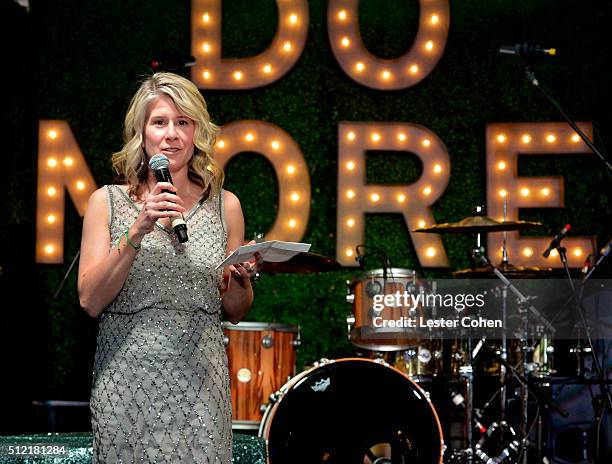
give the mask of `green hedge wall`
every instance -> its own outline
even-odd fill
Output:
[[[612,16],[609,2],[577,0],[476,0],[451,2],[451,25],[446,51],[436,69],[415,87],[389,93],[368,89],[348,79],[335,61],[327,39],[326,1],[311,0],[308,41],[299,62],[284,78],[266,87],[247,91],[204,91],[212,118],[218,124],[244,119],[266,120],[280,126],[296,140],[305,155],[312,183],[311,217],[305,238],[315,252],[334,257],[336,228],[337,125],[339,121],[403,121],[423,125],[435,132],[449,149],[453,169],[448,189],[432,209],[437,222],[455,221],[471,214],[472,207],[485,199],[485,126],[492,121],[560,121],[558,113],[526,80],[519,60],[497,54],[498,45],[528,41],[558,48],[558,57],[534,63],[533,69],[575,119],[595,122],[597,146],[609,146],[610,88],[610,44],[608,29]],[[11,218],[0,226],[4,244],[1,257],[3,290],[20,292],[19,306],[5,309],[4,333],[13,360],[37,367],[22,376],[14,390],[38,398],[88,398],[96,325],[79,309],[74,270],[57,300],[51,298],[79,247],[81,220],[71,204],[67,205],[65,264],[55,266],[34,264],[37,119],[67,119],[99,185],[113,182],[108,155],[119,147],[123,116],[140,77],[150,72],[146,64],[165,50],[190,54],[190,2],[173,0],[122,1],[32,0],[28,15],[15,4],[2,6],[5,25],[13,27],[3,43],[13,44],[7,55],[12,65],[5,120],[12,136],[9,148],[11,179],[2,186],[2,208]],[[247,320],[300,324],[303,341],[298,357],[299,368],[319,358],[351,355],[352,349],[346,339],[345,316],[351,309],[345,301],[346,281],[359,273],[352,269],[327,274],[264,276],[256,287],[256,300]],[[521,175],[563,175],[566,183],[566,209],[525,210],[522,218],[546,222],[550,236],[565,222],[575,224],[574,233],[598,236],[600,243],[610,237],[610,179],[596,158],[526,159],[520,165]],[[238,194],[245,213],[248,237],[271,226],[277,209],[277,191],[272,167],[259,154],[243,152],[228,164],[226,188]],[[419,5],[417,0],[361,0],[360,28],[369,51],[389,59],[405,53],[415,35]],[[243,58],[265,50],[275,32],[277,14],[274,0],[224,0],[223,5],[223,55]],[[386,250],[393,266],[414,269],[428,278],[449,276],[448,270],[421,270],[402,219],[397,215],[369,215],[365,242]],[[384,183],[407,182],[419,175],[419,165],[412,159],[392,153],[378,153],[368,157],[368,182]],[[467,267],[471,237],[445,235],[443,239],[453,270]]]

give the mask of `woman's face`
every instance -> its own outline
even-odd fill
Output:
[[[169,168],[171,172],[177,172],[183,169],[187,169],[188,164],[194,152],[194,144],[193,139],[195,131],[195,124],[193,120],[181,113],[171,98],[165,95],[156,98],[149,105],[144,131],[144,139],[145,151],[149,157],[160,153],[165,155],[169,160]]]

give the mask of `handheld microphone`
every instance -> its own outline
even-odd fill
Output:
[[[570,224],[566,224],[563,228],[553,239],[550,243],[548,247],[543,254],[543,255],[547,259],[550,254],[552,250],[558,248],[562,240],[566,235],[571,228]]]
[[[552,56],[556,56],[556,48],[549,48],[547,49],[535,44],[530,44],[526,42],[522,44],[504,45],[500,46],[499,52],[503,54],[507,54],[525,57]]]
[[[169,160],[164,154],[155,154],[149,161],[149,166],[153,171],[158,182],[167,182],[173,184],[169,169]],[[171,218],[171,223],[179,242],[183,243],[188,241],[187,227],[182,215],[179,217],[175,217]],[[161,192],[174,194],[175,193],[165,189]]]

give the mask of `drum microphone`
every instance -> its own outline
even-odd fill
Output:
[[[164,154],[155,154],[149,161],[149,166],[153,171],[158,182],[167,182],[173,184],[169,169],[169,160]],[[179,217],[172,217],[171,221],[173,229],[180,243],[188,242],[187,227],[182,215]],[[164,188],[163,193],[170,193],[174,195],[175,193]]]
[[[592,274],[596,269],[610,253],[612,250],[612,238],[601,250],[597,259],[595,263],[586,274],[583,278],[583,280],[587,280]]]
[[[500,46],[499,53],[520,56],[525,57],[556,56],[556,48],[544,48],[539,45],[531,44],[527,42],[522,44],[504,45]]]
[[[550,243],[548,247],[545,251],[542,256],[548,258],[552,250],[558,248],[560,244],[563,239],[567,234],[571,228],[571,224],[566,224],[563,228],[553,239]]]

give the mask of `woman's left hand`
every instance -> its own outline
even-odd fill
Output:
[[[254,259],[234,265],[229,265],[229,270],[231,274],[237,282],[244,286],[247,281],[251,281],[257,277],[264,261],[262,256],[258,251],[254,255]],[[247,245],[255,244],[255,241],[250,241]]]

